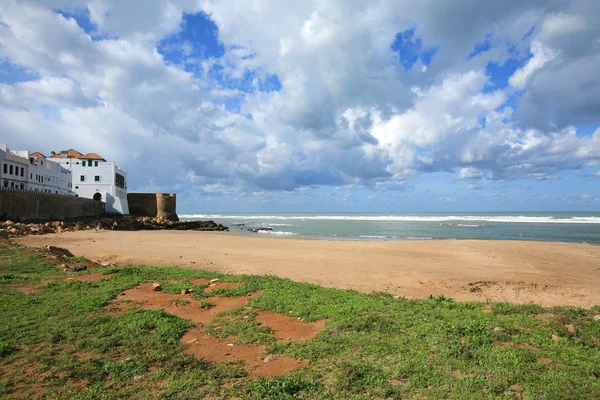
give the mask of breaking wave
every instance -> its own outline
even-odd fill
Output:
[[[600,217],[594,216],[501,216],[480,215],[482,216],[449,215],[445,216],[413,216],[405,215],[401,216],[395,215],[382,216],[366,215],[288,215],[284,216],[280,215],[233,215],[211,214],[185,214],[180,217],[188,219],[217,219],[250,220],[300,221],[319,220],[344,221],[368,221],[391,222],[483,222],[510,223],[571,224],[600,224]],[[473,226],[476,224],[464,224],[462,226]]]

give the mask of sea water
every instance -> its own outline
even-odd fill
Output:
[[[258,214],[190,213],[180,215],[181,220],[211,220],[229,227],[231,231],[247,231],[250,227],[259,230],[254,234],[269,237],[297,237],[334,240],[416,240],[439,239],[490,239],[513,240],[532,240],[600,244],[600,213],[306,213]]]

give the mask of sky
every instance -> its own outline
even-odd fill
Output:
[[[179,212],[302,212],[600,211],[600,0],[528,0],[504,2],[473,0],[321,0],[317,1],[259,0],[147,0],[143,2],[114,0],[3,0],[0,4],[0,141],[13,149],[46,152],[75,148],[84,153],[96,152],[128,171],[128,191],[177,192]]]

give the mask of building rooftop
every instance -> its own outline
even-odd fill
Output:
[[[89,153],[85,155],[79,158],[85,159],[96,160],[106,161],[104,158],[99,155],[95,153]]]
[[[50,158],[69,158],[82,159],[93,160],[106,161],[105,159],[96,153],[89,153],[85,154],[85,155],[74,149],[70,149],[68,150],[63,150],[59,153],[53,152]]]
[[[41,153],[36,151],[36,152],[30,154],[31,157],[46,158],[46,156]]]

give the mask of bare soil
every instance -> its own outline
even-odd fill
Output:
[[[249,378],[263,377],[268,378],[295,370],[303,366],[305,362],[282,354],[270,355],[266,353],[266,346],[236,344],[236,337],[220,338],[213,338],[204,331],[203,326],[209,323],[217,316],[223,312],[243,307],[253,298],[260,295],[261,291],[242,297],[210,297],[199,301],[188,294],[171,294],[153,290],[153,282],[148,282],[123,292],[107,307],[110,315],[120,314],[132,309],[160,309],[200,325],[186,332],[180,341],[185,353],[210,362],[239,362]],[[262,324],[272,329],[277,341],[298,340],[307,340],[317,335],[325,327],[325,321],[306,323],[295,318],[270,312],[258,311],[257,320]],[[215,282],[204,290],[209,291],[219,288],[237,287],[242,283]],[[200,308],[200,302],[209,301],[213,306],[208,309]],[[195,284],[206,284],[211,282],[199,279],[191,282]]]

